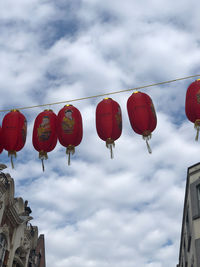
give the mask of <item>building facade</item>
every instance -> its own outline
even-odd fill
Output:
[[[45,254],[44,239],[44,235],[40,235],[38,239],[38,229],[36,226],[32,226],[30,222],[33,218],[30,216],[31,210],[28,206],[28,201],[24,201],[21,197],[17,198],[14,197],[14,181],[9,174],[4,174],[1,170],[7,166],[0,164],[0,263],[0,267],[45,267]]]
[[[200,267],[200,162],[188,168],[186,185],[184,205],[182,224],[181,236],[179,256],[179,263],[176,267]]]

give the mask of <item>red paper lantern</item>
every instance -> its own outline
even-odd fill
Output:
[[[0,129],[0,153],[2,153],[4,147],[3,146],[3,134],[1,126]]]
[[[151,133],[153,132],[156,127],[157,123],[157,120],[155,111],[153,103],[151,99],[147,94],[141,92],[135,91],[129,98],[127,102],[127,107],[130,123],[134,131],[138,134],[142,135],[144,140],[146,140],[146,142],[149,153],[152,153],[151,149],[148,143],[148,141],[151,137]]]
[[[12,168],[14,168],[13,161],[13,156],[17,157],[16,156],[16,152],[20,151],[24,146],[25,144],[27,132],[27,123],[26,119],[22,113],[21,114],[19,110],[12,110],[3,118],[2,127],[4,148],[8,151],[8,156],[11,156],[11,160]]]
[[[62,145],[67,148],[66,149],[66,153],[68,156],[68,165],[70,165],[70,155],[75,153],[75,147],[79,145],[81,142],[83,134],[82,123],[82,119],[81,114],[77,108],[72,105],[65,105],[59,112],[57,118],[57,129],[58,139],[61,145]]]
[[[57,143],[57,117],[55,113],[51,110],[45,110],[39,114],[38,115],[35,120],[34,125],[32,138],[32,142],[34,147],[39,153],[40,160],[41,158],[43,171],[44,171],[44,158],[45,160],[48,158],[47,153],[48,152],[52,151],[55,147]]]
[[[197,141],[198,139],[200,127],[200,79],[199,79],[190,84],[190,85],[187,90],[186,96],[185,109],[186,115],[189,120],[194,123],[194,126],[197,131],[196,137],[195,140]]]
[[[115,145],[114,141],[118,139],[121,135],[122,131],[122,122],[121,109],[118,103],[112,99],[110,98],[105,98],[97,105],[96,112],[96,127],[98,135],[102,140],[106,141],[106,145],[110,150],[111,154],[111,158],[113,158],[113,153],[112,149]]]

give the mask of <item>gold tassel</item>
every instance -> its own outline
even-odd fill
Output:
[[[114,140],[113,140],[110,138],[109,137],[106,141],[106,146],[109,150],[110,149],[111,160],[112,158],[113,160],[114,156],[113,149],[115,146]]]
[[[200,120],[198,119],[197,119],[194,124],[194,127],[197,131],[195,139],[195,141],[198,141],[200,128]]]
[[[16,159],[17,156],[16,151],[8,151],[8,157],[12,156],[11,157],[11,164],[13,170],[14,168],[13,155]]]
[[[49,158],[48,157],[47,152],[46,152],[42,150],[39,152],[39,160],[40,158],[42,163],[42,167],[43,173],[45,171],[44,164],[44,158],[45,160]]]
[[[152,150],[148,142],[148,140],[152,139],[151,138],[151,134],[147,135],[149,136],[144,136],[143,134],[143,138],[146,142],[147,148],[149,153],[151,154],[152,152]]]
[[[70,165],[71,161],[71,154],[72,156],[75,152],[75,147],[73,145],[69,145],[66,150],[66,154],[68,155],[68,167]]]

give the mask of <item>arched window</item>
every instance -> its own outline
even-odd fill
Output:
[[[7,247],[7,243],[5,235],[1,233],[0,236],[0,267],[3,267],[4,259]]]

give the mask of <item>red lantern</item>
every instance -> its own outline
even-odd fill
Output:
[[[39,153],[40,160],[41,158],[43,171],[44,171],[44,160],[48,159],[47,152],[48,152],[52,151],[55,147],[57,143],[57,124],[57,117],[55,113],[51,110],[45,110],[39,114],[36,118],[34,124],[33,132],[32,141],[34,147]]]
[[[149,153],[152,153],[151,149],[147,141],[151,138],[151,134],[156,127],[157,123],[157,120],[155,111],[153,103],[151,99],[147,94],[141,92],[135,91],[129,98],[127,102],[127,107],[130,123],[134,131],[138,134],[142,135],[144,140],[146,140],[146,142]]]
[[[191,83],[187,90],[186,96],[185,109],[186,115],[189,120],[194,123],[194,126],[197,131],[196,137],[195,140],[198,141],[199,132],[200,128],[200,79],[199,79],[192,83]]]
[[[1,126],[0,129],[0,153],[2,153],[4,147],[3,146],[3,134]]]
[[[16,156],[16,152],[20,151],[24,146],[25,144],[27,132],[27,123],[26,119],[22,113],[21,114],[19,110],[12,110],[7,114],[6,114],[3,120],[2,125],[4,147],[8,152],[8,156],[11,156],[11,160],[12,168],[14,168],[13,161],[13,156],[17,157]]]
[[[70,155],[75,153],[75,147],[79,145],[82,139],[83,134],[82,123],[82,119],[81,114],[77,108],[72,105],[65,105],[59,112],[57,118],[57,131],[58,137],[60,144],[66,147],[66,153],[68,156],[68,165],[70,165]]]
[[[97,105],[96,112],[96,127],[98,135],[102,140],[106,141],[106,145],[110,150],[111,154],[111,158],[113,158],[113,152],[112,148],[113,148],[115,144],[114,141],[118,139],[120,136],[122,132],[122,122],[121,109],[118,103],[112,99],[110,98],[105,98]]]

